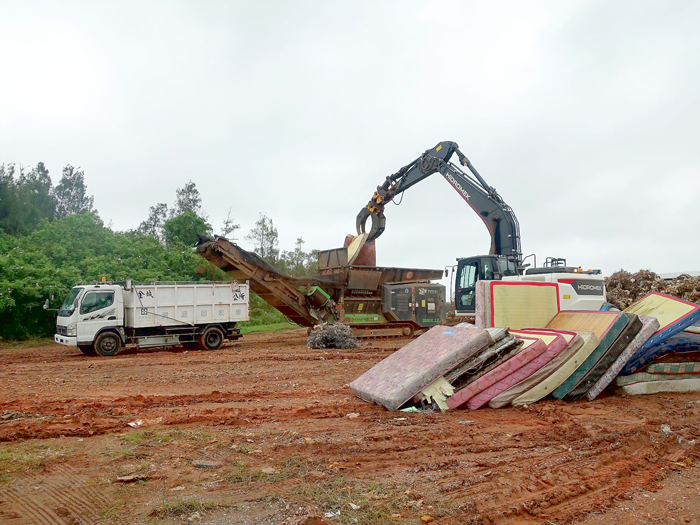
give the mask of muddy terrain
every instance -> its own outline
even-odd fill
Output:
[[[441,413],[390,412],[353,397],[347,384],[408,341],[397,339],[362,344],[360,350],[313,350],[306,348],[304,329],[274,334],[252,334],[217,351],[201,352],[182,348],[141,352],[126,350],[114,358],[85,357],[76,349],[55,345],[26,348],[0,347],[0,522],[10,524],[164,523],[251,524],[496,524],[614,524],[661,523],[700,524],[700,393],[628,397],[607,394],[592,402],[545,401],[527,407]]]

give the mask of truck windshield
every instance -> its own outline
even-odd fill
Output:
[[[82,292],[83,288],[77,287],[71,289],[60,309],[59,308],[58,316],[67,317],[71,316],[75,309],[77,301],[76,300],[80,293]]]

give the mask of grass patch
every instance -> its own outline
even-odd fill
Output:
[[[168,445],[201,448],[207,449],[229,443],[229,436],[206,429],[192,430],[169,429],[165,430],[147,429],[149,430],[135,430],[127,432],[118,436],[121,447],[117,449],[108,449],[101,453],[112,457],[129,456],[142,457],[155,451],[148,451],[148,447],[159,448]]]
[[[231,507],[230,503],[208,502],[203,502],[190,499],[182,501],[165,501],[150,513],[149,516],[161,518],[177,517],[198,512],[204,512],[208,510]]]
[[[251,452],[251,448],[248,444],[244,443],[239,443],[241,444],[234,445],[237,452],[243,454],[247,454]]]
[[[244,461],[235,461],[233,464],[233,469],[227,472],[224,476],[229,484],[244,484],[257,482],[272,483],[283,481],[288,479],[301,477],[305,475],[316,467],[312,462],[302,457],[293,457],[288,459],[284,462],[267,471],[258,468],[254,468]]]
[[[417,501],[406,488],[398,485],[380,484],[373,482],[347,481],[340,477],[334,480],[323,482],[306,483],[296,487],[294,491],[296,495],[314,502],[325,512],[341,512],[333,517],[334,522],[351,524],[368,525],[401,523],[402,520],[419,511],[424,514],[428,512],[421,510],[422,501]],[[401,517],[392,517],[400,513]]]
[[[248,463],[241,461],[236,461],[233,465],[233,470],[226,473],[224,477],[229,484],[247,484],[257,482],[262,482],[273,483],[287,479],[284,474],[276,470],[273,472],[265,472],[261,469],[252,468]]]
[[[53,338],[32,338],[20,341],[16,340],[4,340],[0,339],[0,350],[28,348],[29,347],[38,347],[51,345],[56,343]]]
[[[315,463],[301,456],[293,456],[284,461],[279,467],[280,472],[288,473],[288,475],[285,479],[304,476],[310,472],[316,470],[321,470],[318,463]]]
[[[209,442],[220,441],[221,434],[205,429],[194,431],[187,431],[182,433],[182,438],[188,441],[191,441],[197,444],[201,444],[203,442]]]
[[[152,430],[141,430],[139,431],[133,431],[119,436],[124,443],[139,445],[145,444],[150,445],[168,443],[183,435],[183,431],[175,430],[164,432],[160,432]]]
[[[115,460],[144,457],[140,454],[137,454],[134,450],[128,449],[121,449],[105,448],[100,450],[95,454],[102,456],[108,457]]]
[[[99,514],[104,518],[116,519],[120,517],[121,513],[120,511],[124,508],[126,502],[119,500],[106,507],[104,507],[99,510]]]
[[[115,460],[130,459],[142,459],[149,456],[153,451],[149,451],[148,447],[156,447],[174,442],[174,441],[184,434],[179,430],[171,430],[163,432],[152,430],[135,430],[119,435],[118,434],[119,444],[115,447],[106,447],[94,453],[98,455],[109,457]]]
[[[233,469],[229,472],[226,473],[224,477],[229,484],[240,484],[253,482],[254,478],[253,471],[247,463],[240,461],[235,461],[233,464]]]
[[[246,334],[264,332],[278,332],[286,330],[295,329],[299,328],[299,326],[293,323],[283,322],[279,323],[249,326],[246,326],[246,323],[241,323],[239,324],[242,334]]]
[[[42,444],[27,443],[9,447],[0,450],[0,470],[3,474],[0,478],[0,484],[8,481],[13,473],[34,470],[38,469],[59,461],[66,455],[74,450],[73,447],[52,447]]]
[[[285,315],[265,301],[253,291],[250,295],[249,312],[249,316],[250,320],[239,324],[239,326],[246,326],[269,325],[277,323],[282,323],[286,321]]]

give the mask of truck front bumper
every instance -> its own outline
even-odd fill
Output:
[[[63,345],[77,347],[77,337],[70,337],[62,335],[56,334],[55,333],[54,338],[55,342]]]

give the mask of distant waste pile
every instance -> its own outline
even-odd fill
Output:
[[[664,280],[655,273],[648,270],[641,270],[635,273],[620,270],[607,277],[605,281],[607,292],[607,301],[623,310],[646,295],[651,292],[659,292],[687,301],[700,304],[700,277],[694,277],[687,275],[682,275],[670,281]]]
[[[650,289],[650,282],[655,286],[663,285],[651,271],[644,279],[632,277],[627,281],[648,293],[621,311],[559,311],[559,292],[557,283],[478,281],[476,285],[476,325],[437,326],[377,364],[349,385],[352,392],[361,399],[379,404],[390,410],[422,407],[445,410],[529,404],[545,398],[573,401],[585,398],[591,401],[608,388],[628,395],[673,392],[700,391],[700,306]],[[666,287],[684,294],[685,279],[678,279]]]

